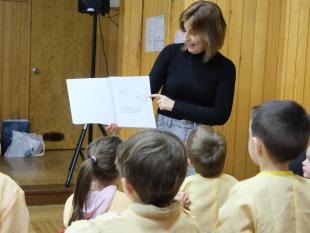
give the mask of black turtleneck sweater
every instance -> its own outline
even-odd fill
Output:
[[[222,125],[227,121],[230,115],[233,103],[235,80],[236,73],[234,64],[227,58],[218,52],[212,59],[205,63],[202,62],[203,53],[195,55],[188,52],[181,51],[183,44],[171,44],[164,48],[158,57],[150,73],[150,78],[151,92],[154,94],[159,92],[160,88],[162,88],[161,94],[166,96],[175,101],[172,111],[165,111],[158,109],[158,113],[172,118],[189,120],[197,123],[209,125]]]

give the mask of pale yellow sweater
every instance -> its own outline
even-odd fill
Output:
[[[306,233],[310,233],[310,180],[295,175],[291,172],[287,171],[276,171],[274,172],[261,172],[256,176],[247,180],[242,181],[235,185],[231,190],[227,201],[220,210],[214,233],[241,233]]]
[[[231,187],[238,182],[235,178],[229,175],[223,174],[221,176],[214,178],[205,178],[197,174],[196,175],[187,177],[183,183],[180,189],[181,192],[186,192],[189,196],[191,202],[190,209],[190,214],[195,217],[199,225],[202,232],[210,233],[212,230],[217,219],[219,209],[227,199],[228,193]]]
[[[160,208],[155,206],[136,203],[130,204],[128,209],[119,215],[115,212],[107,213],[89,221],[85,220],[74,222],[66,231],[66,233],[97,233],[101,232],[116,233],[184,233],[196,233],[200,232],[199,228],[196,222],[184,212],[180,204],[175,202],[171,206],[164,208]]]
[[[125,193],[118,191],[117,190],[112,200],[109,208],[106,213],[115,211],[119,213],[128,208],[128,207],[131,202],[130,200]],[[64,226],[67,227],[70,219],[72,215],[73,208],[72,204],[73,200],[73,193],[66,201],[64,210],[63,217]]]
[[[29,215],[27,207],[25,201],[25,197],[24,192],[11,178],[4,174],[0,172],[0,233],[28,233],[29,221]]]

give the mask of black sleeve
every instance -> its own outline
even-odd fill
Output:
[[[170,61],[171,58],[174,52],[174,48],[173,44],[167,46],[161,51],[154,64],[149,75],[150,79],[151,93],[154,94],[158,93],[163,84],[166,82],[167,74]]]
[[[199,123],[209,125],[221,125],[225,123],[228,119],[230,115],[232,107],[234,95],[236,72],[234,64],[230,62],[226,63],[226,67],[223,67],[222,78],[217,88],[215,100],[213,106],[209,107],[199,106],[192,104],[185,103],[180,101],[176,101],[172,112],[178,114],[182,118],[190,120]]]

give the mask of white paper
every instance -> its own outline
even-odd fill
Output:
[[[183,39],[183,34],[185,34],[181,31],[176,31],[175,34],[175,38],[174,42],[177,43],[183,43],[184,42]]]
[[[156,128],[155,119],[154,117],[152,101],[150,97],[151,93],[150,88],[149,76],[141,76],[139,77],[126,77],[122,78],[116,77],[111,77],[111,81],[112,85],[116,119],[117,124],[121,127],[153,128]]]
[[[160,16],[151,17],[147,18],[146,23],[145,42],[145,51],[148,52],[156,51],[160,51],[163,49],[164,45],[165,34],[164,25],[164,15],[160,15]]]
[[[163,49],[164,45],[164,32],[165,34],[164,25],[164,15],[160,15],[162,16],[156,16],[155,19],[155,46],[154,51],[161,51]]]
[[[151,17],[146,20],[146,25],[145,42],[145,51],[148,52],[154,51],[155,35],[155,17]]]
[[[150,128],[156,128],[155,120],[153,110],[152,100],[149,96],[151,95],[150,89],[149,78],[148,76],[137,76],[135,77],[120,77],[98,78],[74,79],[67,79],[67,85],[73,124],[80,124],[95,123],[106,124],[117,123],[121,127]]]

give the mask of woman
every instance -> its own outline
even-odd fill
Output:
[[[187,137],[189,133],[197,124],[214,125],[223,125],[228,119],[231,112],[233,101],[235,81],[235,65],[218,51],[224,43],[226,24],[220,9],[217,4],[207,1],[198,1],[189,6],[181,15],[179,20],[180,28],[184,33],[184,44],[172,44],[165,47],[158,57],[150,73],[150,77],[152,97],[156,98],[158,106],[157,128],[172,132],[184,141]],[[161,90],[161,94],[156,94]]]

